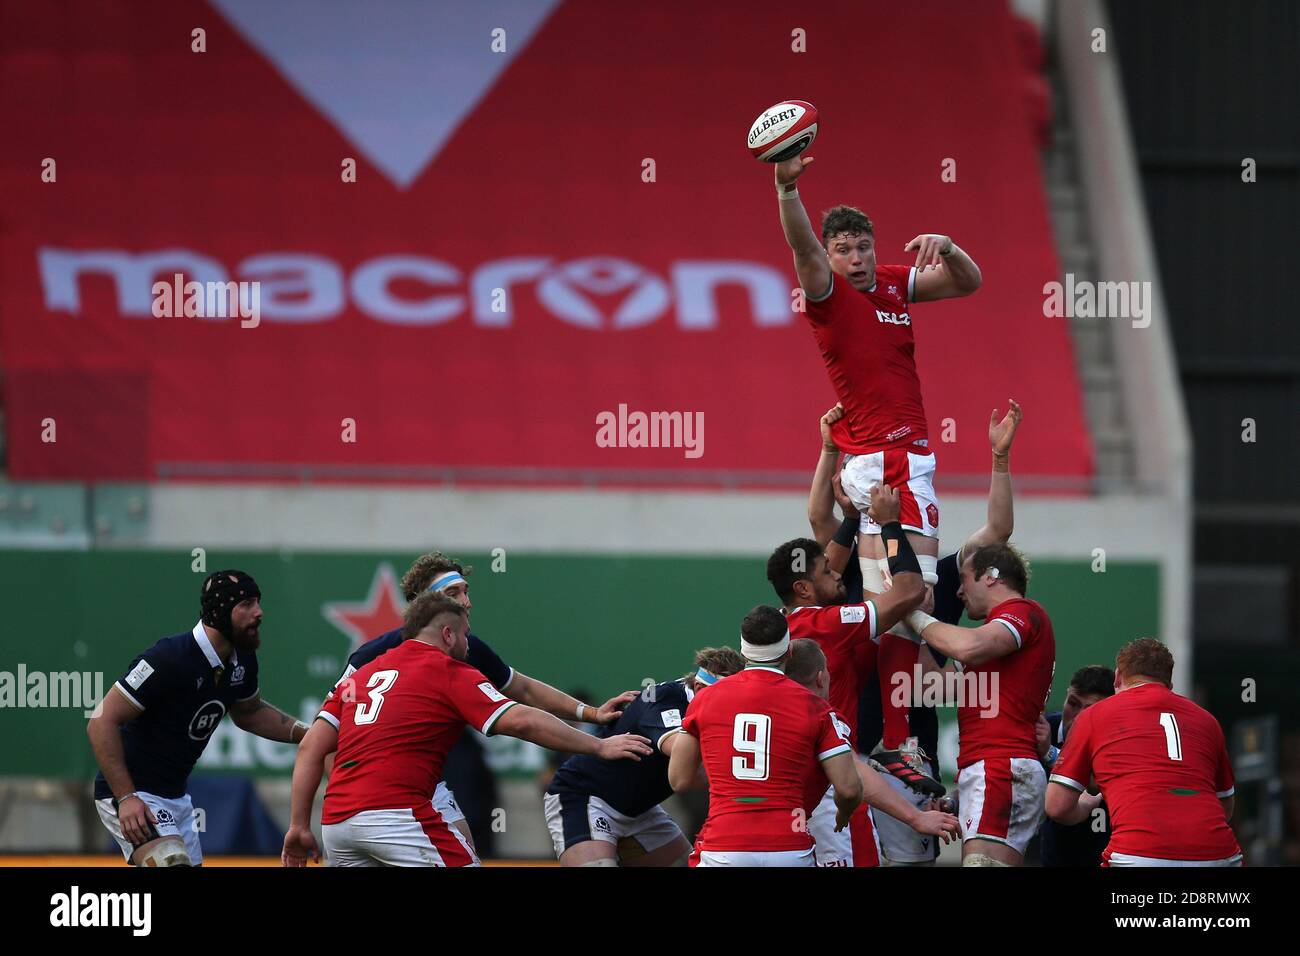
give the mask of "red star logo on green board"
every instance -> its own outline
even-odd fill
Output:
[[[322,612],[326,619],[346,634],[350,641],[349,654],[366,642],[402,625],[405,604],[396,574],[391,566],[385,563],[378,566],[371,583],[368,596],[360,602],[335,601],[322,604]]]

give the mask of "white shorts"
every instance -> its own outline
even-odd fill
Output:
[[[695,851],[690,860],[690,865],[698,867],[812,867],[817,866],[813,847],[805,850],[779,851]]]
[[[439,812],[446,823],[453,824],[465,820],[465,816],[455,799],[453,792],[441,781],[437,784],[432,800],[432,806]]]
[[[841,475],[842,488],[863,517],[862,534],[880,534],[880,527],[868,517],[871,487],[882,481],[900,491],[900,522],[905,530],[938,538],[939,510],[933,484],[936,465],[934,454],[915,444],[862,455],[846,455]]]
[[[1102,865],[1108,867],[1239,867],[1243,865],[1243,855],[1239,853],[1231,857],[1215,860],[1191,861],[1144,857],[1112,852]]]
[[[855,811],[848,826],[838,832],[834,830],[837,814],[832,787],[828,789],[808,821],[807,828],[816,843],[814,850],[816,865],[820,867],[872,867],[880,865],[880,846],[870,807],[864,804]]]
[[[1007,845],[1023,855],[1030,841],[1045,819],[1044,803],[1047,780],[1046,772],[1039,760],[1032,758],[992,758],[975,762],[958,772],[958,817],[961,822],[964,842],[976,838],[989,840]]]
[[[155,827],[159,837],[177,836],[182,839],[192,863],[197,866],[202,863],[202,852],[191,799],[188,793],[180,798],[164,798],[142,791],[136,791],[136,795],[140,797],[153,814],[156,822]],[[134,849],[124,835],[111,799],[105,798],[95,801],[100,819],[118,844],[129,863]]]
[[[380,867],[446,867],[479,866],[479,861],[473,848],[457,830],[444,822],[430,804],[414,809],[392,809],[361,811],[342,821],[321,826],[327,864],[331,866]]]
[[[873,814],[882,854],[887,862],[897,864],[912,864],[933,862],[938,856],[940,838],[919,833],[906,824],[880,810]],[[906,800],[921,810],[928,810],[932,797],[916,792],[890,773],[880,773],[881,777]]]
[[[679,827],[660,805],[633,818],[620,813],[598,797],[576,793],[562,792],[544,794],[544,814],[557,859],[569,848],[583,842],[598,840],[620,847],[626,839],[633,841],[647,854],[683,836]]]

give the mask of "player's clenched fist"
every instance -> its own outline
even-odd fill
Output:
[[[882,526],[899,520],[900,508],[899,491],[881,482],[873,486],[870,491],[870,504],[868,515],[876,524]]]
[[[649,742],[646,738],[632,734],[619,734],[601,740],[598,745],[597,756],[606,760],[629,759],[639,761],[642,756],[648,756],[653,752]]]
[[[806,166],[813,162],[813,157],[800,155],[775,165],[775,176],[777,185],[786,185],[794,182],[803,172]]]

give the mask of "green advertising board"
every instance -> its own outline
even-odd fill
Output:
[[[235,566],[255,575],[264,594],[260,682],[266,700],[309,720],[358,642],[397,625],[402,607],[397,581],[415,555],[405,553],[207,552],[202,569],[190,552],[136,551],[1,551],[0,580],[5,582],[4,621],[0,644],[0,775],[87,779],[96,771],[84,728],[86,703],[52,698],[72,696],[71,675],[85,675],[83,691],[110,687],[135,655],[163,636],[191,629],[198,618],[199,587],[206,571]],[[688,671],[696,647],[738,643],[738,621],[756,603],[775,603],[760,557],[698,557],[497,555],[457,554],[473,567],[471,628],[515,668],[566,690],[583,689],[595,703],[650,680],[667,680]],[[1030,593],[1047,608],[1054,622],[1058,652],[1051,706],[1060,707],[1069,673],[1087,663],[1112,663],[1117,646],[1135,636],[1158,633],[1159,577],[1156,564],[1110,562],[1105,573],[1094,573],[1087,562],[1036,561]],[[240,733],[227,719],[214,736],[200,766],[205,771],[265,775],[290,773],[293,750]],[[540,766],[540,754],[501,740],[490,752],[494,770],[530,772]],[[37,697],[33,675],[41,675],[47,689]]]

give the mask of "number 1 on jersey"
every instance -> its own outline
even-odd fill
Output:
[[[1171,760],[1182,761],[1181,740],[1179,729],[1174,714],[1169,712],[1161,712],[1160,721],[1165,733],[1168,755]]]
[[[734,778],[742,780],[767,780],[769,767],[771,716],[764,714],[741,713],[736,715],[733,727],[733,748],[740,753],[752,757],[752,765],[746,756],[733,756],[732,769]]]

